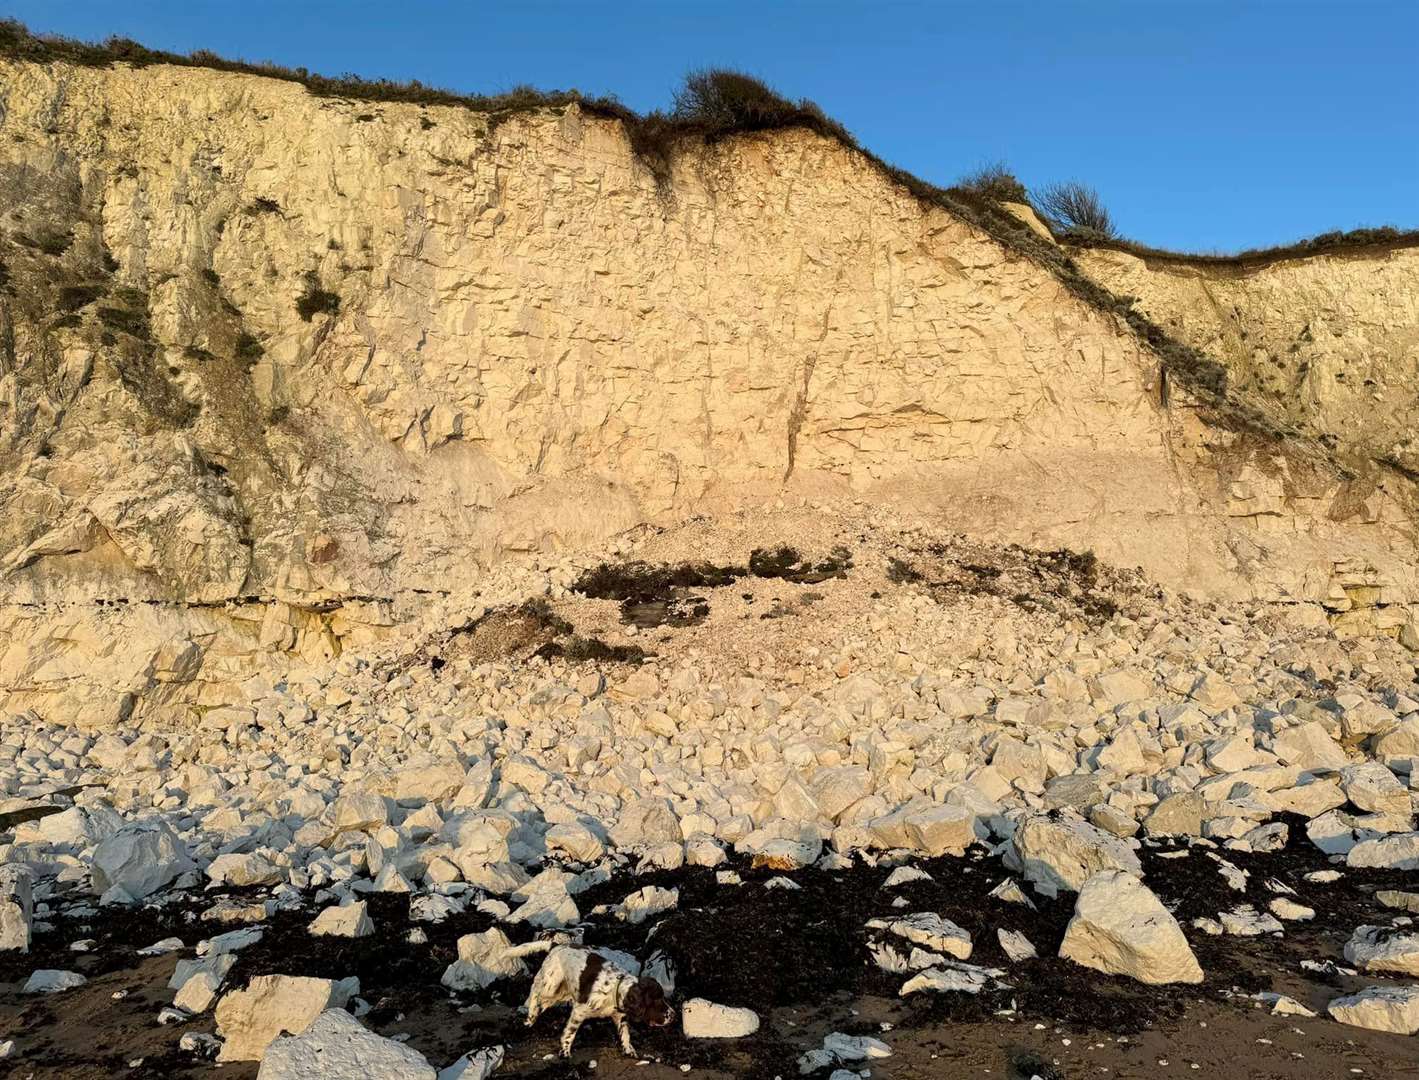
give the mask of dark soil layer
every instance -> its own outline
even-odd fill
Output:
[[[644,628],[697,625],[706,619],[711,606],[698,592],[724,588],[746,577],[780,580],[795,584],[811,585],[846,576],[852,565],[852,555],[846,548],[836,547],[824,558],[814,561],[786,544],[774,548],[752,550],[747,566],[721,566],[705,563],[659,565],[638,561],[616,564],[603,564],[583,573],[572,586],[573,591],[589,598],[619,601],[622,621]]]
[[[953,601],[963,598],[990,597],[1006,600],[1027,611],[1048,613],[1062,618],[1077,617],[1095,626],[1106,623],[1121,611],[1127,612],[1139,594],[1141,580],[1137,575],[1104,566],[1091,552],[1032,549],[1013,544],[977,553],[974,546],[964,541],[957,545],[936,543],[911,551],[889,563],[888,578],[896,584],[923,586],[941,599]]]
[[[556,614],[545,600],[532,600],[513,607],[499,607],[468,623],[443,634],[420,649],[395,661],[391,668],[396,671],[426,664],[436,673],[452,660],[466,659],[474,663],[507,659],[529,660],[535,658],[608,663],[641,663],[652,655],[638,646],[610,645],[598,639],[578,635],[570,622]]]
[[[678,999],[698,997],[773,1014],[818,1016],[829,1030],[880,1035],[875,1024],[853,1018],[853,1001],[892,1001],[894,1024],[906,1032],[1034,1019],[1075,1029],[1131,1036],[1174,1022],[1199,1004],[1297,981],[1301,958],[1340,960],[1344,941],[1362,923],[1386,924],[1394,915],[1376,902],[1374,891],[1413,883],[1404,872],[1344,869],[1339,882],[1308,884],[1303,875],[1330,865],[1293,826],[1290,846],[1272,855],[1221,854],[1250,875],[1244,894],[1228,886],[1205,848],[1194,848],[1183,858],[1163,858],[1167,845],[1143,848],[1146,881],[1181,920],[1207,977],[1202,985],[1153,987],[1084,969],[1055,955],[1072,912],[1073,897],[1035,898],[1037,910],[989,895],[1008,874],[983,850],[916,863],[933,877],[884,891],[887,866],[793,873],[798,890],[762,887],[777,872],[738,865],[744,885],[719,885],[712,870],[693,868],[617,877],[576,897],[583,914],[649,884],[680,889],[679,908],[656,921],[634,927],[609,914],[588,919],[586,943],[623,949],[643,958],[660,949],[675,963]],[[198,918],[218,897],[243,895],[243,890],[224,890],[161,907],[110,909],[83,918],[58,917],[56,931],[38,936],[31,955],[0,954],[0,1035],[21,1035],[21,1057],[10,1076],[28,1075],[36,1056],[65,1067],[47,1075],[200,1075],[209,1067],[173,1049],[181,1032],[211,1030],[210,1016],[158,1029],[153,1018],[172,993],[163,988],[176,957],[141,958],[136,950],[168,935],[192,943],[228,928]],[[375,936],[352,941],[309,936],[310,908],[269,919],[263,940],[241,952],[233,984],[273,973],[361,979],[362,995],[373,1007],[364,1022],[384,1034],[415,1030],[414,1045],[439,1064],[474,1046],[498,1042],[509,1045],[509,1076],[572,1076],[578,1066],[539,1061],[563,1022],[555,1013],[528,1033],[517,1011],[531,979],[507,980],[475,995],[451,995],[438,981],[461,935],[491,927],[492,916],[470,911],[439,924],[410,923],[405,895],[371,895]],[[970,962],[1004,969],[1009,987],[972,995],[921,993],[896,1002],[903,977],[880,972],[867,954],[864,924],[870,918],[912,911],[934,911],[968,929],[976,945]],[[766,1025],[756,1037],[727,1043],[685,1040],[674,1027],[637,1033],[642,1054],[744,1077],[784,1076],[805,1046],[793,1027]],[[1284,937],[1212,938],[1188,926],[1191,919],[1250,903],[1262,910],[1275,895],[1266,882],[1279,880],[1318,915],[1313,922],[1287,924]],[[91,985],[65,995],[37,998],[15,992],[31,970],[48,967],[78,970]],[[1037,960],[1011,964],[997,944],[999,928],[1023,932],[1041,953]],[[591,1025],[579,1044],[611,1056],[613,1032]],[[99,1008],[91,999],[116,987],[132,995]],[[98,942],[90,953],[71,952],[68,943],[87,936]],[[513,940],[530,940],[534,930],[507,926]],[[417,924],[428,942],[408,944],[407,931]],[[126,1065],[145,1046],[152,1048],[138,1069]],[[87,1026],[79,1047],[74,1046],[74,1024]]]

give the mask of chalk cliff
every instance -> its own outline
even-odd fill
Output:
[[[465,108],[317,98],[295,83],[196,67],[3,63],[0,80],[0,709],[98,725],[130,713],[168,724],[229,701],[236,683],[281,663],[318,661],[393,633],[431,596],[466,586],[496,560],[587,544],[630,527],[776,500],[889,502],[987,538],[1089,549],[1181,589],[1323,606],[1346,632],[1398,634],[1418,597],[1414,541],[1416,266],[1414,251],[1295,261],[1251,273],[1160,270],[1122,253],[1075,252],[1080,268],[1228,367],[1230,395],[1296,425],[1297,437],[1268,437],[1215,424],[1120,315],[1078,298],[1051,270],[948,211],[924,204],[857,152],[811,131],[782,131],[681,147],[663,184],[635,157],[622,124],[570,106],[499,118]]]

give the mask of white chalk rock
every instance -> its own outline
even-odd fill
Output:
[[[333,1077],[376,1077],[380,1080],[436,1080],[437,1074],[424,1057],[412,1048],[369,1031],[349,1013],[340,1008],[321,1012],[300,1034],[280,1036],[272,1041],[262,1057],[257,1080],[322,1080]]]
[[[1133,846],[1129,842],[1112,835],[1067,812],[1057,815],[1035,815],[1020,821],[1004,858],[1005,865],[1048,894],[1060,890],[1077,891],[1093,876],[1102,871],[1113,870],[1125,872],[1141,878],[1142,868]]]
[[[370,792],[351,792],[342,795],[330,804],[324,819],[331,840],[342,832],[353,831],[369,832],[388,824],[388,806],[383,796]]]
[[[372,935],[375,929],[373,921],[368,914],[366,900],[352,903],[327,907],[313,920],[308,929],[312,935],[352,938],[360,938]]]
[[[22,989],[22,993],[56,993],[77,988],[85,984],[87,980],[84,976],[76,972],[50,969],[38,969],[31,974]]]
[[[905,982],[898,993],[903,997],[922,991],[978,994],[989,985],[991,978],[990,970],[972,965],[954,965],[926,968]]]
[[[883,930],[931,950],[963,960],[970,958],[973,948],[970,934],[956,924],[932,912],[918,912],[896,919],[873,918],[866,924],[869,929]]]
[[[493,927],[486,931],[462,936],[457,942],[458,959],[447,967],[441,979],[442,985],[457,991],[471,991],[480,990],[503,978],[515,978],[526,974],[528,968],[521,956],[534,950],[538,943],[522,947],[513,946],[501,928]],[[540,948],[547,949],[545,942]]]
[[[988,831],[973,811],[962,806],[946,805],[915,811],[906,815],[903,822],[910,840],[910,846],[927,856],[962,855],[974,843],[988,837]]]
[[[1362,841],[1348,850],[1346,864],[1351,867],[1414,870],[1419,869],[1419,832],[1411,832]]]
[[[1343,949],[1345,959],[1364,971],[1378,973],[1393,973],[1419,977],[1419,933],[1406,933],[1376,926],[1359,926]]]
[[[639,925],[651,917],[676,908],[679,902],[679,889],[667,889],[655,886],[648,886],[627,896],[616,911],[622,919],[634,925]]]
[[[1276,737],[1271,750],[1282,762],[1304,770],[1338,769],[1347,765],[1349,761],[1347,754],[1329,734],[1319,721],[1310,721],[1288,729]]]
[[[33,919],[33,879],[29,870],[21,866],[0,866],[0,951],[9,950],[28,952],[32,937]]]
[[[739,1038],[753,1034],[759,1029],[760,1019],[752,1009],[732,1007],[718,1004],[696,997],[684,1003],[682,1010],[682,1023],[684,1034],[691,1038]]]
[[[197,973],[185,980],[175,996],[173,1004],[192,1016],[206,1012],[216,1002],[224,976],[212,970]]]
[[[498,1045],[467,1052],[438,1073],[437,1080],[486,1080],[502,1065],[505,1055],[505,1047]]]
[[[261,1059],[268,1046],[281,1034],[301,1034],[327,1009],[341,1009],[358,990],[357,981],[352,979],[337,981],[319,978],[282,975],[266,975],[253,978],[245,989],[227,994],[218,1002],[215,1013],[217,1031],[224,1041],[217,1060],[223,1062]]]
[[[234,953],[228,952],[209,956],[203,959],[186,959],[178,961],[175,970],[168,983],[169,988],[180,991],[190,979],[204,975],[210,975],[212,985],[219,986],[235,965],[237,958]]]
[[[195,950],[198,956],[216,956],[229,953],[234,953],[257,943],[263,938],[265,930],[262,926],[247,926],[220,934],[198,943]]]
[[[622,848],[683,841],[683,836],[679,820],[668,801],[661,798],[642,798],[623,807],[618,821],[611,831],[611,838],[618,847]]]
[[[1277,897],[1270,901],[1268,906],[1271,913],[1279,919],[1287,921],[1307,921],[1314,918],[1315,910],[1283,897]]]
[[[882,888],[887,889],[895,888],[901,885],[917,881],[932,881],[931,875],[917,867],[903,865],[895,868],[883,883]]]
[[[1289,996],[1272,992],[1260,992],[1253,996],[1258,1000],[1270,1006],[1271,1014],[1279,1016],[1295,1016],[1305,1018],[1312,1018],[1316,1016],[1315,1012]]]
[[[1329,1014],[1339,1022],[1367,1029],[1407,1035],[1419,1034],[1419,986],[1403,987],[1370,987],[1355,994],[1333,1000],[1327,1007]]]
[[[1412,813],[1412,802],[1409,792],[1398,780],[1390,769],[1380,762],[1371,761],[1345,767],[1340,770],[1340,781],[1342,789],[1351,803],[1363,811],[1406,815]]]
[[[579,822],[571,822],[551,826],[544,838],[548,852],[562,854],[581,863],[591,863],[601,858],[606,853],[606,847],[601,838],[588,826]]]
[[[834,1033],[824,1038],[823,1047],[806,1052],[798,1058],[799,1073],[803,1076],[840,1063],[852,1063],[891,1056],[892,1052],[885,1042],[866,1036],[851,1036],[841,1033]]]
[[[714,868],[722,864],[728,859],[724,849],[713,837],[701,834],[693,836],[685,843],[685,858],[688,865]]]
[[[1225,933],[1231,936],[1252,937],[1283,930],[1282,924],[1272,915],[1258,911],[1251,905],[1242,905],[1230,911],[1219,912],[1218,919]]]
[[[1149,984],[1202,982],[1202,971],[1176,920],[1146,886],[1130,873],[1112,869],[1092,876],[1081,890],[1058,955],[1085,966],[1112,974],[1124,975]]]
[[[214,886],[230,886],[273,885],[285,880],[286,871],[259,853],[230,853],[217,856],[207,868],[206,875]]]
[[[997,939],[1002,949],[1012,962],[1019,962],[1037,957],[1037,950],[1024,934],[1002,928],[997,928]]]
[[[1413,892],[1398,890],[1378,890],[1375,895],[1378,901],[1388,907],[1414,914],[1419,914],[1419,892]]]
[[[139,900],[165,887],[196,866],[185,845],[165,822],[154,820],[127,825],[95,847],[92,863],[92,875],[95,891],[103,895],[116,887],[135,900]]]
[[[753,853],[752,866],[756,868],[765,868],[782,871],[792,871],[802,869],[814,863],[822,852],[822,843],[816,840],[796,841],[783,838],[775,838],[766,842]]]

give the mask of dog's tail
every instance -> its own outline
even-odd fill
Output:
[[[564,943],[553,938],[549,939],[534,941],[510,947],[508,951],[511,956],[521,958],[547,952]]]

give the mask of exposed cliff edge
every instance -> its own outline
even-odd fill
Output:
[[[1089,303],[1048,265],[943,208],[926,204],[855,150],[808,130],[782,131],[681,148],[664,183],[635,155],[622,123],[572,105],[502,117],[450,106],[316,97],[292,82],[197,67],[0,63],[0,693],[0,708],[95,725],[132,711],[165,723],[231,700],[235,685],[285,653],[309,663],[382,636],[435,596],[466,589],[499,557],[586,544],[633,526],[775,500],[886,500],[988,538],[1083,549],[1198,592],[1324,603],[1347,631],[1398,633],[1416,599],[1413,417],[1418,253],[1316,257],[1247,274],[1199,269],[1175,280],[1115,253],[1075,252],[1077,266],[1227,370],[1226,404],[1267,424],[1229,423],[1218,398],[1173,378],[1127,317]]]

